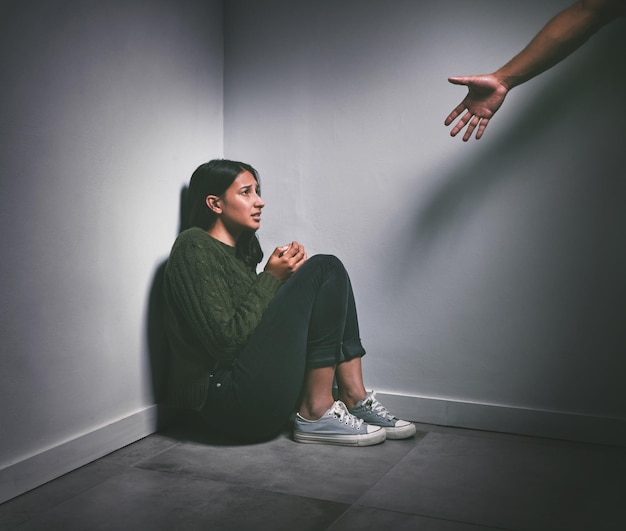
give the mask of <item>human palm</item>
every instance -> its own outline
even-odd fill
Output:
[[[491,75],[469,76],[453,77],[449,78],[449,82],[459,85],[464,85],[468,87],[468,93],[461,103],[449,114],[445,121],[446,126],[451,124],[457,117],[461,116],[450,132],[451,136],[456,136],[467,124],[467,129],[463,136],[463,141],[468,141],[476,128],[476,140],[481,138],[490,120],[502,104],[509,90],[495,75]]]

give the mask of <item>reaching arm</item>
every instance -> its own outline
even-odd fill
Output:
[[[580,0],[558,14],[546,24],[543,28],[520,53],[497,71],[496,75],[509,90],[525,82],[550,68],[564,59],[583,44],[603,26],[624,13],[625,1],[621,0]]]
[[[502,104],[508,92],[512,89],[554,66],[578,48],[603,26],[618,17],[626,14],[626,0],[579,0],[552,18],[521,52],[494,73],[477,76],[450,77],[449,81],[454,84],[468,86],[468,93],[464,100],[449,114],[445,121],[445,125],[449,125],[465,111],[461,118],[451,130],[451,136],[455,136],[467,125],[463,140],[467,142],[476,128],[476,139],[480,139],[492,117]]]

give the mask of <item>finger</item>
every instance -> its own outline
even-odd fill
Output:
[[[447,126],[448,125],[458,116],[463,112],[466,108],[465,104],[462,102],[451,112],[445,120],[444,124]]]
[[[295,248],[292,246],[288,251],[284,253],[283,257],[288,263],[292,264],[296,262],[297,262],[299,254],[301,252],[299,248]]]
[[[296,269],[300,267],[306,260],[307,259],[306,254],[304,251],[302,254],[295,259],[294,268]]]
[[[291,245],[292,244],[288,244],[280,247],[277,247],[274,253],[278,257],[280,258],[281,257],[288,251]]]
[[[450,133],[452,137],[453,136],[454,136],[460,132],[470,120],[473,116],[468,110],[461,118],[453,128]]]
[[[288,258],[292,256],[295,251],[294,246],[296,242],[292,242],[290,243],[285,245],[280,248],[281,250],[281,254],[280,252],[279,257],[284,257]]]
[[[474,130],[478,124],[480,120],[477,116],[474,116],[471,120],[463,137],[463,141],[468,141],[472,134]]]
[[[489,122],[489,118],[483,118],[480,122],[475,138],[478,140],[481,138],[485,131]]]
[[[303,246],[299,245],[298,246],[298,250],[294,257],[295,258],[299,260],[307,253],[305,253],[305,249]]]

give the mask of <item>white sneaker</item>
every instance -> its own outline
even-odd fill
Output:
[[[416,432],[416,428],[412,423],[398,418],[391,414],[375,397],[375,391],[367,394],[365,398],[357,403],[350,413],[369,424],[385,428],[387,439],[404,439],[414,436]]]
[[[343,402],[337,400],[330,409],[319,419],[314,421],[308,420],[296,413],[294,429],[294,441],[306,443],[331,444],[349,446],[369,446],[384,442],[386,435],[385,429],[379,426],[372,426],[351,414]]]

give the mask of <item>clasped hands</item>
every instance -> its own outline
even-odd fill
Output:
[[[304,246],[295,241],[281,247],[277,247],[270,256],[264,270],[266,272],[273,275],[283,282],[287,280],[307,259],[307,255]]]

